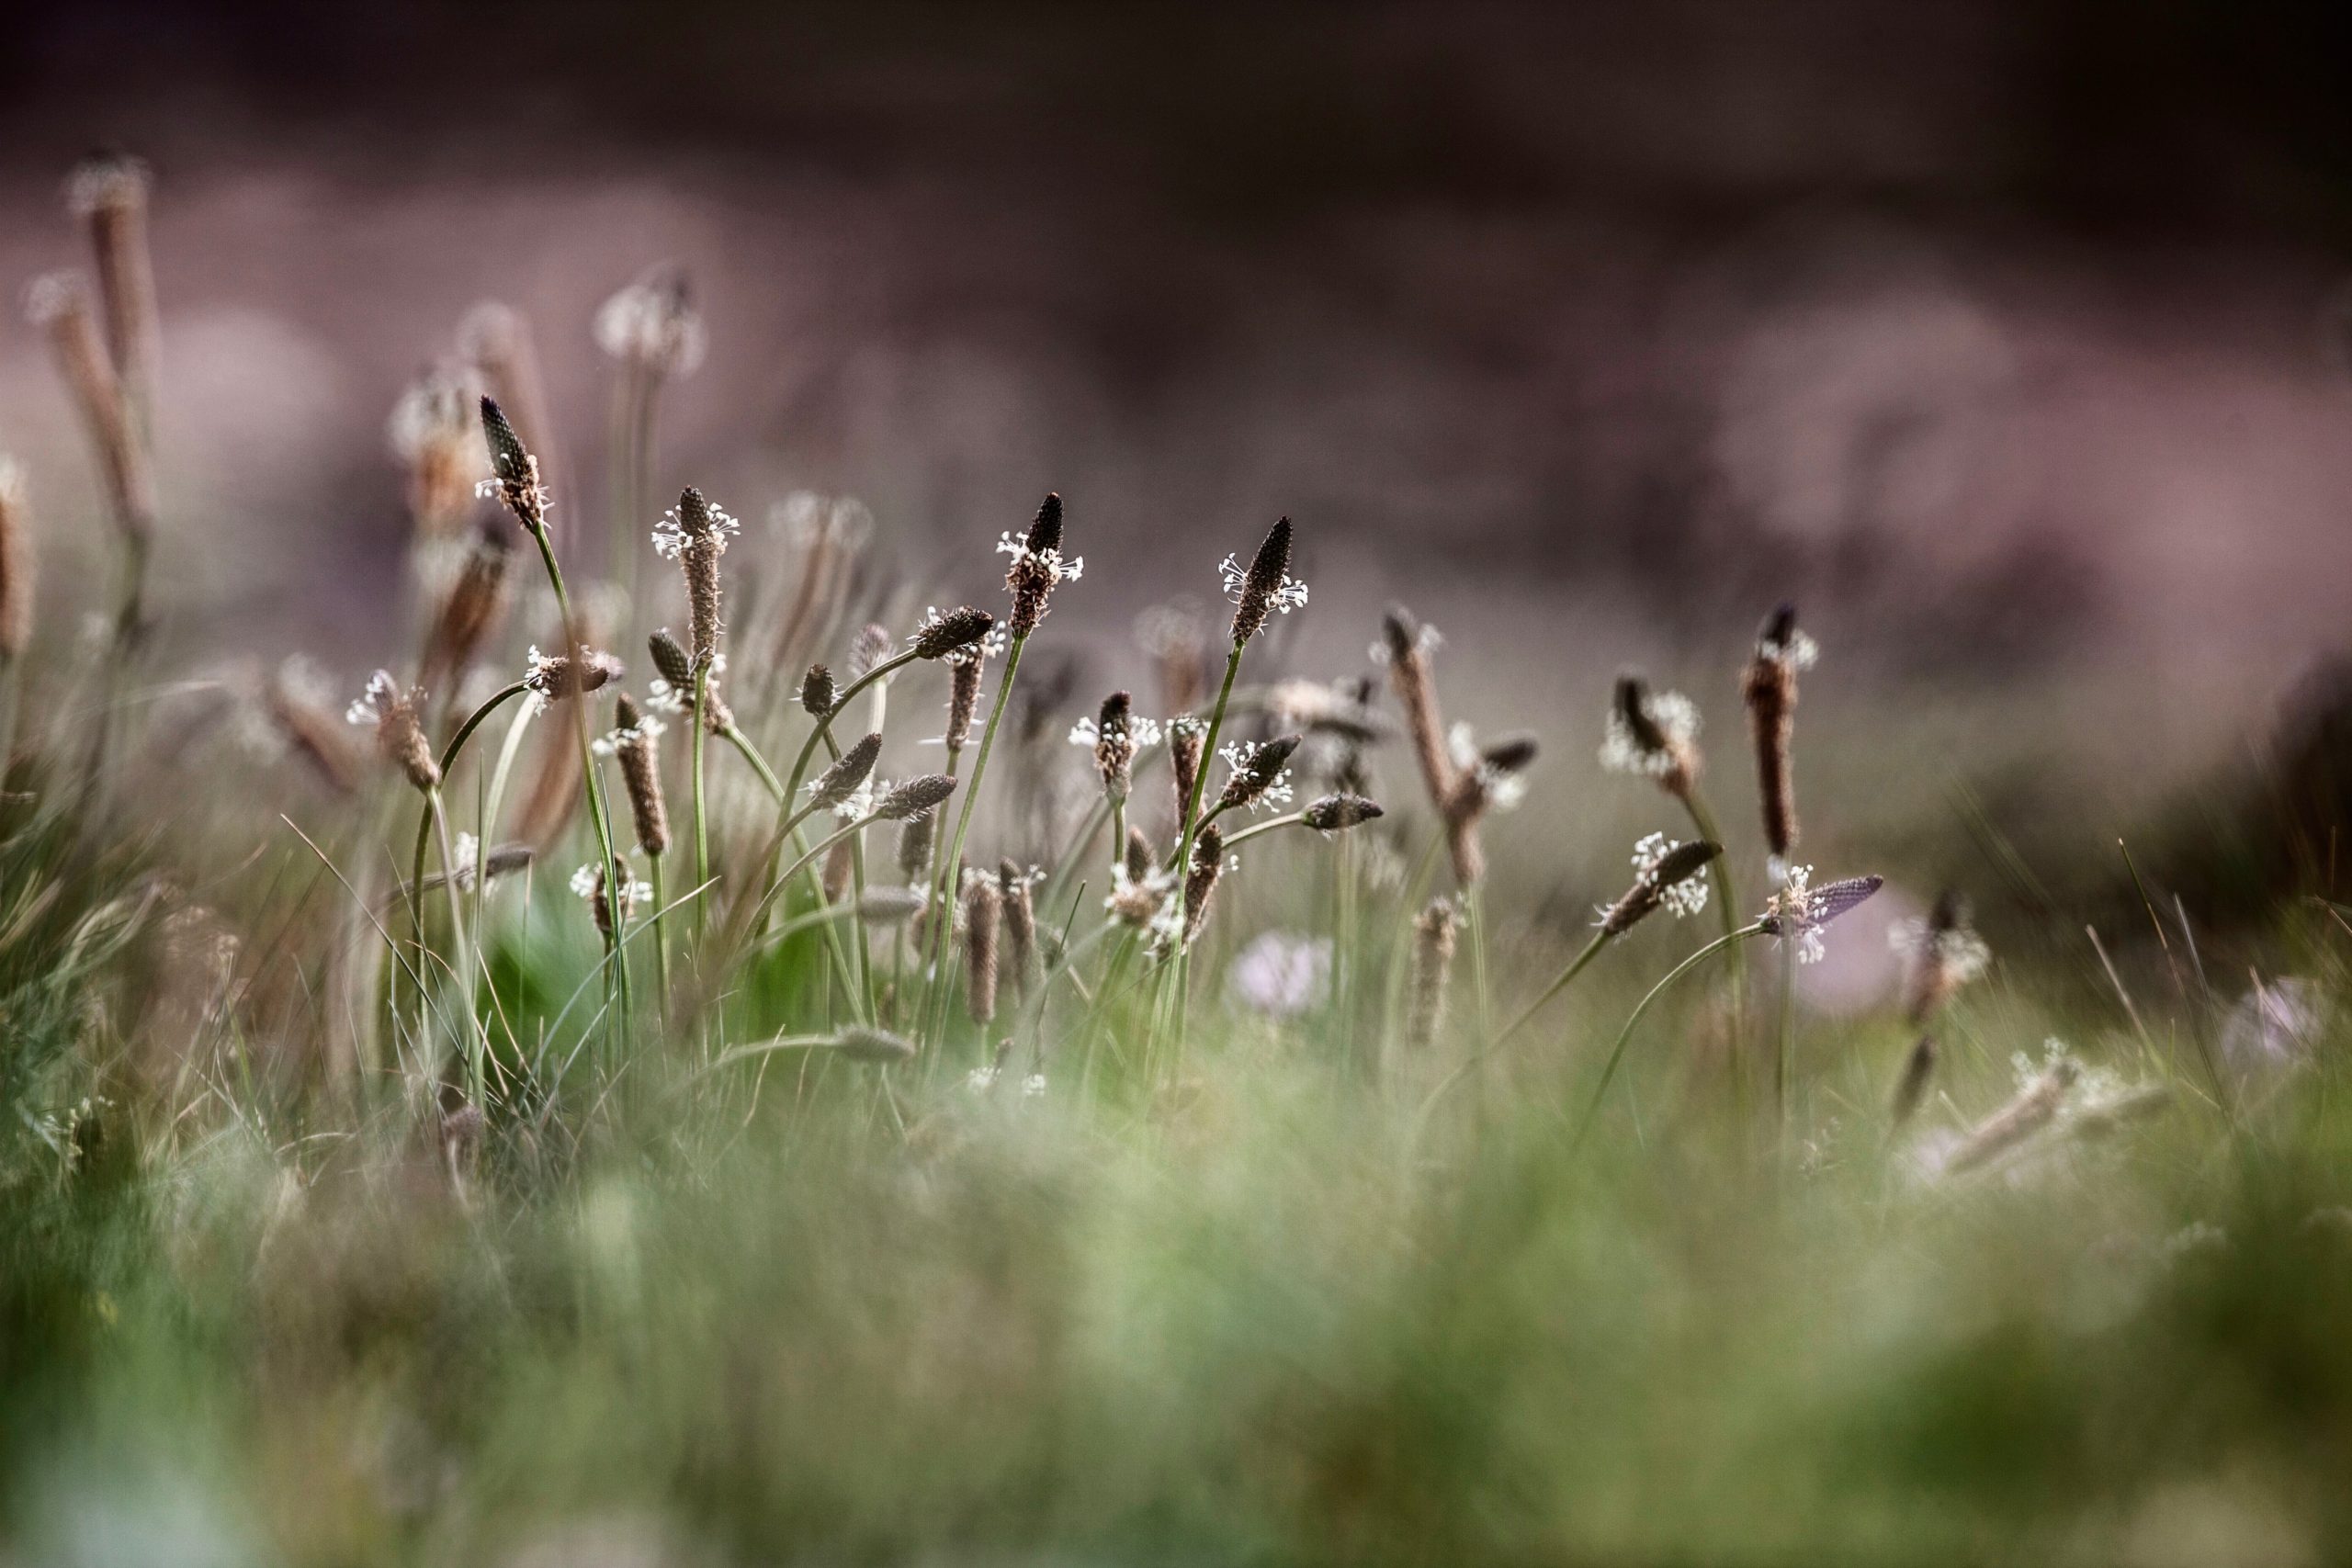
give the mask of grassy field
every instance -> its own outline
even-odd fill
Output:
[[[144,176],[109,163],[75,178],[97,281],[44,280],[34,302],[90,445],[120,570],[86,637],[32,603],[31,505],[86,475],[0,479],[0,634],[12,748],[0,812],[0,1542],[28,1563],[707,1563],[786,1561],[2322,1563],[2352,1551],[2352,1135],[2339,1035],[2347,928],[2333,894],[2334,752],[2319,741],[2120,824],[2035,765],[2046,696],[1856,710],[1799,705],[1814,649],[1785,610],[1680,702],[1625,682],[1609,714],[1526,712],[1527,735],[1458,735],[1459,675],[1521,657],[1464,626],[1442,648],[1402,608],[1363,630],[1382,658],[1350,670],[1294,668],[1283,628],[1315,615],[1286,521],[1234,550],[1140,629],[1134,697],[1069,689],[1048,614],[1120,568],[1058,498],[911,582],[887,577],[862,508],[804,496],[741,526],[695,491],[652,499],[662,390],[706,352],[702,325],[662,278],[624,289],[595,325],[616,376],[609,475],[542,475],[519,318],[479,315],[394,420],[417,528],[403,609],[415,629],[347,716],[302,668],[184,678],[145,560],[170,492],[148,468]],[[1931,732],[2007,734],[1964,780],[1925,762]]]

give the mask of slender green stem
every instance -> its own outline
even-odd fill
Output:
[[[1611,932],[1601,931],[1597,932],[1554,980],[1549,987],[1493,1038],[1492,1046],[1499,1046],[1535,1018],[1538,1013],[1574,981],[1612,939]]]
[[[426,792],[427,810],[437,834],[443,865],[443,882],[451,922],[452,988],[467,1026],[460,1046],[466,1058],[467,1089],[469,1102],[479,1107],[485,1102],[487,1039],[481,1033],[473,994],[469,957],[458,884],[458,870],[439,788]],[[478,848],[476,876],[481,876],[481,852]]]
[[[1681,961],[1645,993],[1620,1031],[1585,1111],[1573,1134],[1572,1146],[1580,1145],[1597,1116],[1635,1027],[1657,999],[1679,979],[1713,954],[1760,932],[1762,925],[1752,923],[1716,938]]]
[[[1778,1032],[1774,1077],[1775,1113],[1781,1137],[1785,1140],[1790,1118],[1789,1092],[1794,1049],[1794,998],[1798,942],[1792,940],[1783,942]]]
[[[1216,758],[1217,742],[1246,645],[1237,644],[1230,652],[1203,744],[1201,758],[1184,809],[1174,863],[1181,875],[1189,866],[1192,848],[1200,825],[1200,812],[1210,769]]]
[[[1005,666],[985,728],[957,817],[956,825],[940,865],[937,885],[941,918],[933,921],[932,1000],[925,1011],[932,1026],[926,1032],[934,1038],[945,1029],[946,953],[958,866],[982,781],[1014,684],[1026,640],[1026,636],[1012,638],[1008,649]],[[889,665],[887,661],[864,679],[870,681]]]
[[[744,925],[746,931],[755,928],[770,905],[793,878],[810,866],[836,844],[883,818],[876,814],[870,813],[851,820],[820,840],[785,869],[752,910]]]
[[[852,698],[920,656],[910,648],[879,663],[838,694],[828,714],[818,719],[799,750],[781,796],[786,802],[796,795],[805,780],[809,762],[820,742],[830,734],[832,722],[846,709]]]
[[[1718,855],[1710,866],[1715,878],[1719,920],[1722,932],[1728,936],[1737,926],[1741,911],[1732,867],[1733,857],[1728,853]],[[1747,954],[1735,945],[1728,959],[1731,1002],[1732,1036],[1736,1055],[1745,1037]],[[1710,807],[1695,783],[1680,796],[1701,840],[1721,845],[1724,842]]]
[[[1234,850],[1254,839],[1277,829],[1304,824],[1306,815],[1303,811],[1287,813],[1253,823],[1225,840],[1226,850]],[[1211,813],[1212,820],[1216,813]]]
[[[1424,1124],[1438,1102],[1458,1084],[1467,1079],[1482,1064],[1498,1052],[1512,1035],[1532,1020],[1548,1003],[1573,982],[1612,939],[1609,932],[1598,932],[1564,969],[1548,988],[1505,1028],[1451,1071],[1425,1098],[1415,1124]]]
[[[705,774],[706,726],[705,719],[709,673],[707,665],[696,668],[691,711],[690,768],[697,896],[695,927],[698,941],[707,936],[710,870]]]
[[[731,720],[718,731],[720,737],[733,746],[759,777],[773,799],[779,801],[788,798],[785,786],[752,743]]]
[[[422,918],[424,867],[433,826],[438,812],[438,791],[427,792],[426,804],[421,808],[413,850],[409,896],[412,945],[421,956],[424,946]],[[441,776],[446,780],[452,773],[464,746],[473,734],[501,705],[529,690],[527,681],[516,681],[498,690],[475,709],[455,731],[444,748],[438,764]],[[484,832],[477,857],[487,855],[490,838]],[[454,864],[446,866],[444,870],[454,876]],[[418,972],[422,985],[423,967],[420,962]],[[424,1001],[421,993],[418,999],[421,1010]]]
[[[652,922],[656,965],[657,1004],[666,1031],[669,1011],[670,987],[664,908],[666,902],[663,854],[649,852],[649,882],[652,891]]]
[[[1211,767],[1216,756],[1216,746],[1246,645],[1237,642],[1229,654],[1202,748],[1201,759],[1185,805],[1173,866],[1181,881],[1190,868],[1193,848],[1203,822],[1201,806]],[[1157,1041],[1174,1011],[1177,1033],[1172,1050],[1181,1068],[1183,1023],[1182,1003],[1189,990],[1189,944],[1178,942],[1171,963],[1162,964],[1161,998],[1155,1008],[1151,1037],[1147,1043],[1147,1058],[1154,1054]],[[1172,983],[1178,1006],[1170,1008],[1165,987]]]
[[[585,693],[572,699],[575,735],[581,756],[584,784],[604,868],[608,923],[616,933],[622,931],[625,916],[620,879],[610,874],[616,858],[614,838],[601,769],[593,749],[587,717]],[[565,632],[566,652],[577,668],[585,652],[560,566],[544,524],[530,529],[548,575]],[[626,1041],[630,1000],[629,975],[625,946],[616,942],[610,972],[616,995],[616,1016],[613,1025]]]

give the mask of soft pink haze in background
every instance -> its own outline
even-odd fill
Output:
[[[385,643],[404,522],[383,419],[476,299],[507,299],[532,315],[562,423],[559,501],[602,536],[606,365],[588,334],[598,300],[654,262],[683,264],[713,331],[707,364],[666,397],[661,483],[692,480],[749,517],[795,487],[855,492],[875,508],[885,548],[964,598],[992,589],[991,540],[1057,487],[1092,570],[1058,614],[1122,673],[1127,617],[1176,588],[1212,597],[1214,562],[1283,511],[1297,517],[1317,613],[1295,632],[1304,663],[1355,663],[1383,600],[1406,595],[1484,658],[1583,712],[1623,658],[1719,674],[1764,606],[1786,595],[1872,680],[1982,683],[2057,665],[2144,693],[2135,721],[2160,749],[2214,750],[2305,660],[2343,643],[2352,550],[2352,391],[2335,345],[2342,264],[2310,209],[2315,176],[2182,109],[2173,128],[2154,87],[2071,158],[2065,25],[2007,5],[1792,7],[1781,17],[1686,3],[1643,20],[1580,8],[1210,11],[1187,29],[1012,7],[986,23],[918,6],[901,35],[836,6],[659,32],[605,14],[503,76],[467,49],[465,23],[309,18],[270,47],[353,39],[333,81],[272,93],[298,73],[233,28],[186,27],[184,57],[123,67],[121,93],[88,89],[108,15],[28,44],[0,177],[0,282],[82,259],[57,184],[75,152],[114,139],[150,157],[164,310],[165,567],[180,626],[202,639],[314,648],[350,669]],[[38,341],[15,314],[0,329],[0,445],[27,457],[51,552],[96,527],[94,474]]]

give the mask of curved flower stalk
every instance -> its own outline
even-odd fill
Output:
[[[481,400],[481,419],[493,477],[484,484],[485,491],[503,502],[538,547],[567,638],[563,655],[578,670],[587,662],[581,623],[571,604],[547,524],[549,500],[536,457],[525,446],[494,399],[485,395]],[[591,749],[591,728],[583,703],[573,706],[573,724],[590,814],[598,844],[600,864],[611,862],[615,852],[613,823],[602,773]],[[625,946],[616,947],[609,968],[616,1008],[615,1025],[626,1038],[630,998],[629,970]],[[623,923],[616,891],[607,887],[606,924],[617,931]]]
[[[1057,491],[1046,494],[1025,535],[1017,540],[1008,531],[997,549],[1013,557],[1004,581],[1012,601],[1004,669],[982,733],[971,776],[938,870],[937,897],[941,908],[948,908],[983,777],[1013,688],[1027,640],[1049,611],[1052,593],[1060,583],[1082,576],[1083,558],[1064,556],[1065,508]],[[926,1010],[934,1039],[944,1026],[944,988],[934,982],[935,1001]],[[944,970],[946,931],[944,920],[933,939],[931,963],[935,978]]]

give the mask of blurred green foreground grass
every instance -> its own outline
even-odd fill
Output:
[[[70,820],[40,815],[6,843],[17,904],[0,938],[0,1516],[23,1563],[964,1562],[2327,1562],[2352,1550],[2352,1111],[2332,1037],[2301,1069],[2214,1094],[2184,1043],[2218,1021],[2143,991],[2143,1043],[2029,961],[1954,1004],[1945,1078],[1920,1136],[1983,1116],[2014,1091],[1997,1043],[2063,1033],[2127,1080],[2171,1089],[2165,1111],[2104,1139],[2057,1132],[1991,1171],[1939,1179],[1884,1128],[1885,1094],[1908,1040],[1892,1021],[1806,1022],[1804,1092],[1787,1148],[1736,1116],[1704,1051],[1706,987],[1671,998],[1645,1027],[1596,1137],[1576,1151],[1562,1132],[1619,1020],[1688,941],[1646,929],[1593,988],[1426,1125],[1417,1116],[1437,1064],[1395,1061],[1375,1076],[1344,1005],[1282,1026],[1204,1007],[1182,1080],[1148,1102],[1105,1060],[1091,1095],[971,1092],[951,1077],[897,1129],[854,1071],[714,1090],[649,1064],[590,1133],[497,1126],[467,1179],[403,1121],[308,1125],[300,1101],[224,1079],[202,1118],[162,1127],[111,1089],[141,911],[137,868],[73,850]],[[494,965],[514,994],[570,992],[586,954],[549,947]],[[2267,937],[2338,990],[2324,918]]]

